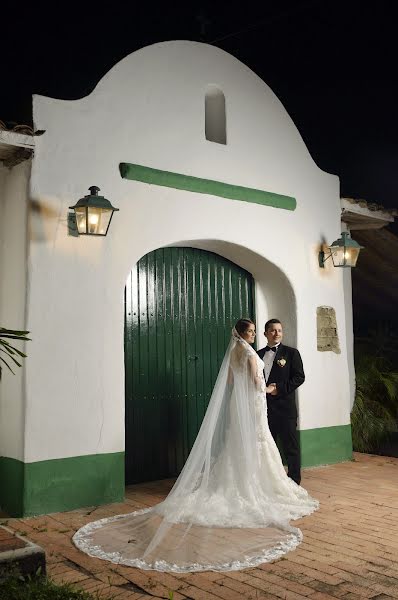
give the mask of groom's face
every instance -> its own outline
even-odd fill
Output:
[[[264,332],[268,342],[268,344],[270,347],[274,346],[282,341],[283,335],[283,329],[281,323],[273,323],[269,325],[268,329]]]

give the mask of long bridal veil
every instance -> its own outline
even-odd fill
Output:
[[[296,547],[302,537],[300,530],[291,526],[288,520],[309,514],[317,508],[317,502],[286,476],[278,451],[267,427],[264,383],[260,385],[254,381],[250,365],[257,359],[260,374],[263,365],[252,348],[234,330],[214,387],[207,411],[194,445],[183,469],[170,493],[164,501],[151,508],[90,523],[79,530],[73,538],[77,547],[91,555],[114,562],[146,569],[180,572],[208,570],[234,570],[259,564],[276,558]]]

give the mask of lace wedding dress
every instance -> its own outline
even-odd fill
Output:
[[[90,523],[79,530],[73,538],[75,545],[87,554],[114,562],[144,569],[175,572],[185,572],[207,570],[227,571],[251,567],[277,558],[296,547],[302,539],[301,531],[290,525],[289,521],[309,514],[318,508],[318,502],[286,475],[278,450],[268,428],[265,383],[263,373],[264,364],[250,345],[234,331],[225,356],[199,433],[185,465],[173,488],[165,500],[156,506]]]

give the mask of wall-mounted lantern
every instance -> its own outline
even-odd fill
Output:
[[[349,232],[342,232],[341,237],[328,246],[328,250],[330,250],[330,254],[325,257],[325,253],[321,250],[319,253],[319,265],[322,269],[326,260],[331,257],[333,262],[334,267],[355,267],[360,251],[363,247],[359,245],[356,241],[351,238]]]
[[[106,236],[108,231],[111,220],[114,212],[120,209],[113,207],[109,200],[102,196],[97,195],[100,190],[96,185],[89,188],[90,193],[79,200],[75,205],[70,207],[75,213],[77,229],[80,235],[89,235]]]

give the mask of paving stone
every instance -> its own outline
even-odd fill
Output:
[[[45,553],[43,549],[28,538],[20,536],[13,530],[1,524],[0,529],[0,576],[12,570],[17,570],[24,576],[30,576],[35,574],[39,571],[44,574],[46,573],[46,564]]]

